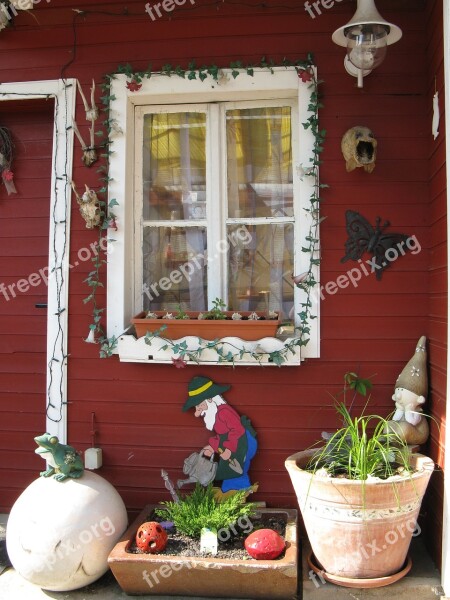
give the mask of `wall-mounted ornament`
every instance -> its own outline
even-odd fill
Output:
[[[12,141],[10,131],[6,128],[0,126],[0,171],[2,180],[6,188],[8,195],[12,193],[17,193],[13,179],[14,175],[11,170],[11,166],[13,159],[13,153],[14,145]]]
[[[377,143],[373,133],[368,127],[362,126],[355,126],[348,130],[344,135],[341,142],[341,148],[346,164],[346,171],[350,172],[357,168],[362,167],[367,173],[372,173],[376,165]]]
[[[381,226],[381,217],[377,217],[375,227],[372,226],[367,219],[355,211],[346,210],[346,229],[349,236],[345,244],[346,254],[341,260],[341,264],[350,259],[356,261],[360,260],[365,252],[373,254],[373,258],[369,262],[371,266],[372,272],[375,272],[377,280],[381,280],[383,270],[387,268],[392,262],[409,249],[406,243],[410,236],[399,233],[384,233],[390,224],[387,220]]]
[[[433,107],[432,130],[433,138],[435,141],[439,134],[440,113],[439,102],[439,94],[436,89],[433,99]]]
[[[92,229],[100,225],[101,217],[101,212],[99,204],[99,200],[95,191],[91,189],[85,184],[86,190],[82,196],[79,195],[74,184],[73,180],[71,184],[79,205],[81,215],[86,223],[86,228]]]
[[[98,109],[95,103],[95,83],[93,79],[91,90],[91,104],[89,105],[83,92],[80,83],[77,81],[78,88],[86,114],[86,120],[92,122],[89,130],[90,138],[89,145],[86,144],[80,133],[75,118],[73,122],[74,131],[81,145],[83,153],[82,160],[86,167],[90,167],[99,159],[95,147],[95,121],[98,119],[99,113]]]

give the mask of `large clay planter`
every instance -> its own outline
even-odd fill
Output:
[[[145,310],[134,317],[131,321],[135,328],[137,337],[143,337],[149,331],[155,332],[165,324],[166,328],[160,336],[170,339],[179,339],[186,336],[196,336],[208,340],[220,339],[224,337],[236,337],[248,341],[257,340],[267,337],[274,337],[280,324],[279,318],[271,319],[250,320],[245,318],[238,320],[231,320],[232,311],[225,312],[228,318],[223,320],[216,320],[198,319],[199,312],[188,312],[190,319],[177,319],[145,318]],[[155,313],[161,318],[168,311],[156,311]],[[248,317],[251,312],[241,312],[242,317]]]
[[[404,566],[423,496],[434,468],[433,460],[419,454],[413,454],[411,464],[417,471],[407,477],[396,477],[388,480],[354,481],[343,478],[327,478],[312,474],[302,469],[316,450],[308,450],[290,456],[285,463],[294,487],[305,526],[314,555],[327,574],[345,579],[371,579],[382,578],[400,572]]]
[[[179,596],[183,597],[192,596],[249,598],[254,599],[280,599],[284,600],[297,598],[298,574],[297,511],[286,509],[261,509],[257,511],[267,516],[282,515],[286,520],[286,550],[282,559],[270,560],[247,560],[191,557],[161,554],[134,554],[127,551],[135,537],[138,528],[146,519],[154,507],[150,505],[145,508],[128,529],[109,555],[108,563],[114,575],[124,592],[131,595]]]

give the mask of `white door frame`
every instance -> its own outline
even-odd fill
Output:
[[[447,180],[447,242],[450,238],[449,216],[450,198],[449,184],[450,180],[450,164],[449,160],[450,154],[450,1],[443,2],[444,20],[444,31],[443,35],[444,45],[445,98],[446,130],[446,158]],[[450,597],[450,528],[449,524],[450,514],[450,463],[445,460],[444,475],[444,501],[443,524],[442,571],[442,586],[446,597]],[[447,352],[447,392],[446,415],[450,417],[450,380],[448,375],[450,372],[450,354]],[[444,442],[446,452],[450,451],[450,425],[447,423]],[[448,321],[447,328],[447,345],[450,338],[450,324]],[[450,246],[448,247],[447,265],[450,259]],[[447,283],[447,292],[449,292],[449,283]]]
[[[41,280],[48,280],[47,337],[47,391],[45,404],[47,432],[57,436],[65,444],[67,436],[67,360],[68,312],[70,219],[72,166],[73,162],[73,117],[75,109],[76,91],[76,80],[68,79],[0,84],[0,101],[40,99],[53,99],[55,103],[54,110],[54,120],[50,203],[49,252],[48,265],[42,265]]]

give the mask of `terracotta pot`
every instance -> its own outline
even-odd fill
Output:
[[[280,324],[279,319],[270,319],[250,320],[246,319],[232,320],[231,316],[234,311],[226,311],[225,314],[231,318],[224,320],[214,320],[198,319],[199,312],[186,312],[191,319],[179,319],[145,318],[145,310],[134,317],[131,321],[135,328],[138,338],[145,336],[148,331],[154,331],[166,325],[162,336],[171,339],[177,339],[187,336],[193,336],[208,340],[220,339],[224,337],[237,337],[249,341],[261,339],[265,337],[274,337]],[[154,311],[160,317],[171,311]],[[243,311],[239,313],[244,317],[248,317],[252,313]]]
[[[420,454],[412,455],[411,465],[416,471],[410,476],[363,482],[339,478],[327,478],[312,474],[302,469],[317,450],[309,450],[291,455],[285,462],[295,490],[307,533],[316,559],[328,574],[344,578],[355,578],[372,579],[398,573],[404,566],[423,496],[434,468],[434,462]]]
[[[286,550],[283,557],[275,560],[233,559],[223,559],[212,557],[193,557],[162,554],[134,554],[126,551],[134,540],[139,527],[151,513],[155,506],[148,504],[124,534],[108,557],[108,563],[121,588],[126,594],[135,595],[177,596],[184,597],[190,596],[263,599],[269,600],[297,598],[298,582],[297,510],[287,509],[259,509],[258,513],[268,516],[283,516],[286,520]]]

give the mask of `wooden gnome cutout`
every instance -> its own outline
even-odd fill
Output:
[[[348,173],[358,168],[363,168],[367,173],[372,173],[375,168],[377,149],[377,141],[369,128],[362,126],[355,126],[347,131],[342,138],[341,148],[346,164],[346,169]]]
[[[415,352],[398,377],[395,386],[395,390],[392,398],[395,403],[396,409],[391,421],[388,422],[389,429],[397,433],[407,443],[411,445],[422,444],[427,441],[429,434],[429,427],[426,418],[424,418],[422,406],[425,402],[428,391],[427,358],[426,347],[426,337],[422,336],[417,343]]]
[[[84,220],[88,229],[92,229],[100,225],[101,219],[101,212],[99,204],[99,200],[94,190],[87,188],[89,187],[85,184],[86,190],[82,196],[79,195],[76,189],[74,182],[72,180],[72,188],[78,201],[80,213]]]
[[[255,455],[257,448],[256,433],[247,417],[239,415],[236,410],[229,405],[222,395],[231,386],[217,384],[207,377],[195,376],[188,385],[188,398],[183,407],[184,412],[191,408],[195,409],[195,417],[201,417],[204,421],[206,428],[214,434],[209,438],[209,443],[199,452],[192,453],[185,461],[183,472],[188,475],[188,480],[179,480],[178,486],[198,482],[205,486],[215,480],[222,482],[221,489],[222,493],[252,488],[248,473],[251,461]]]
[[[80,133],[75,118],[73,121],[74,132],[78,139],[81,145],[83,153],[82,160],[86,167],[90,167],[99,159],[95,147],[95,122],[98,118],[99,114],[99,110],[95,103],[95,84],[94,80],[92,81],[91,94],[91,104],[89,105],[83,92],[80,84],[77,79],[77,84],[86,114],[86,120],[91,122],[89,133],[90,136],[89,145],[86,143]]]

